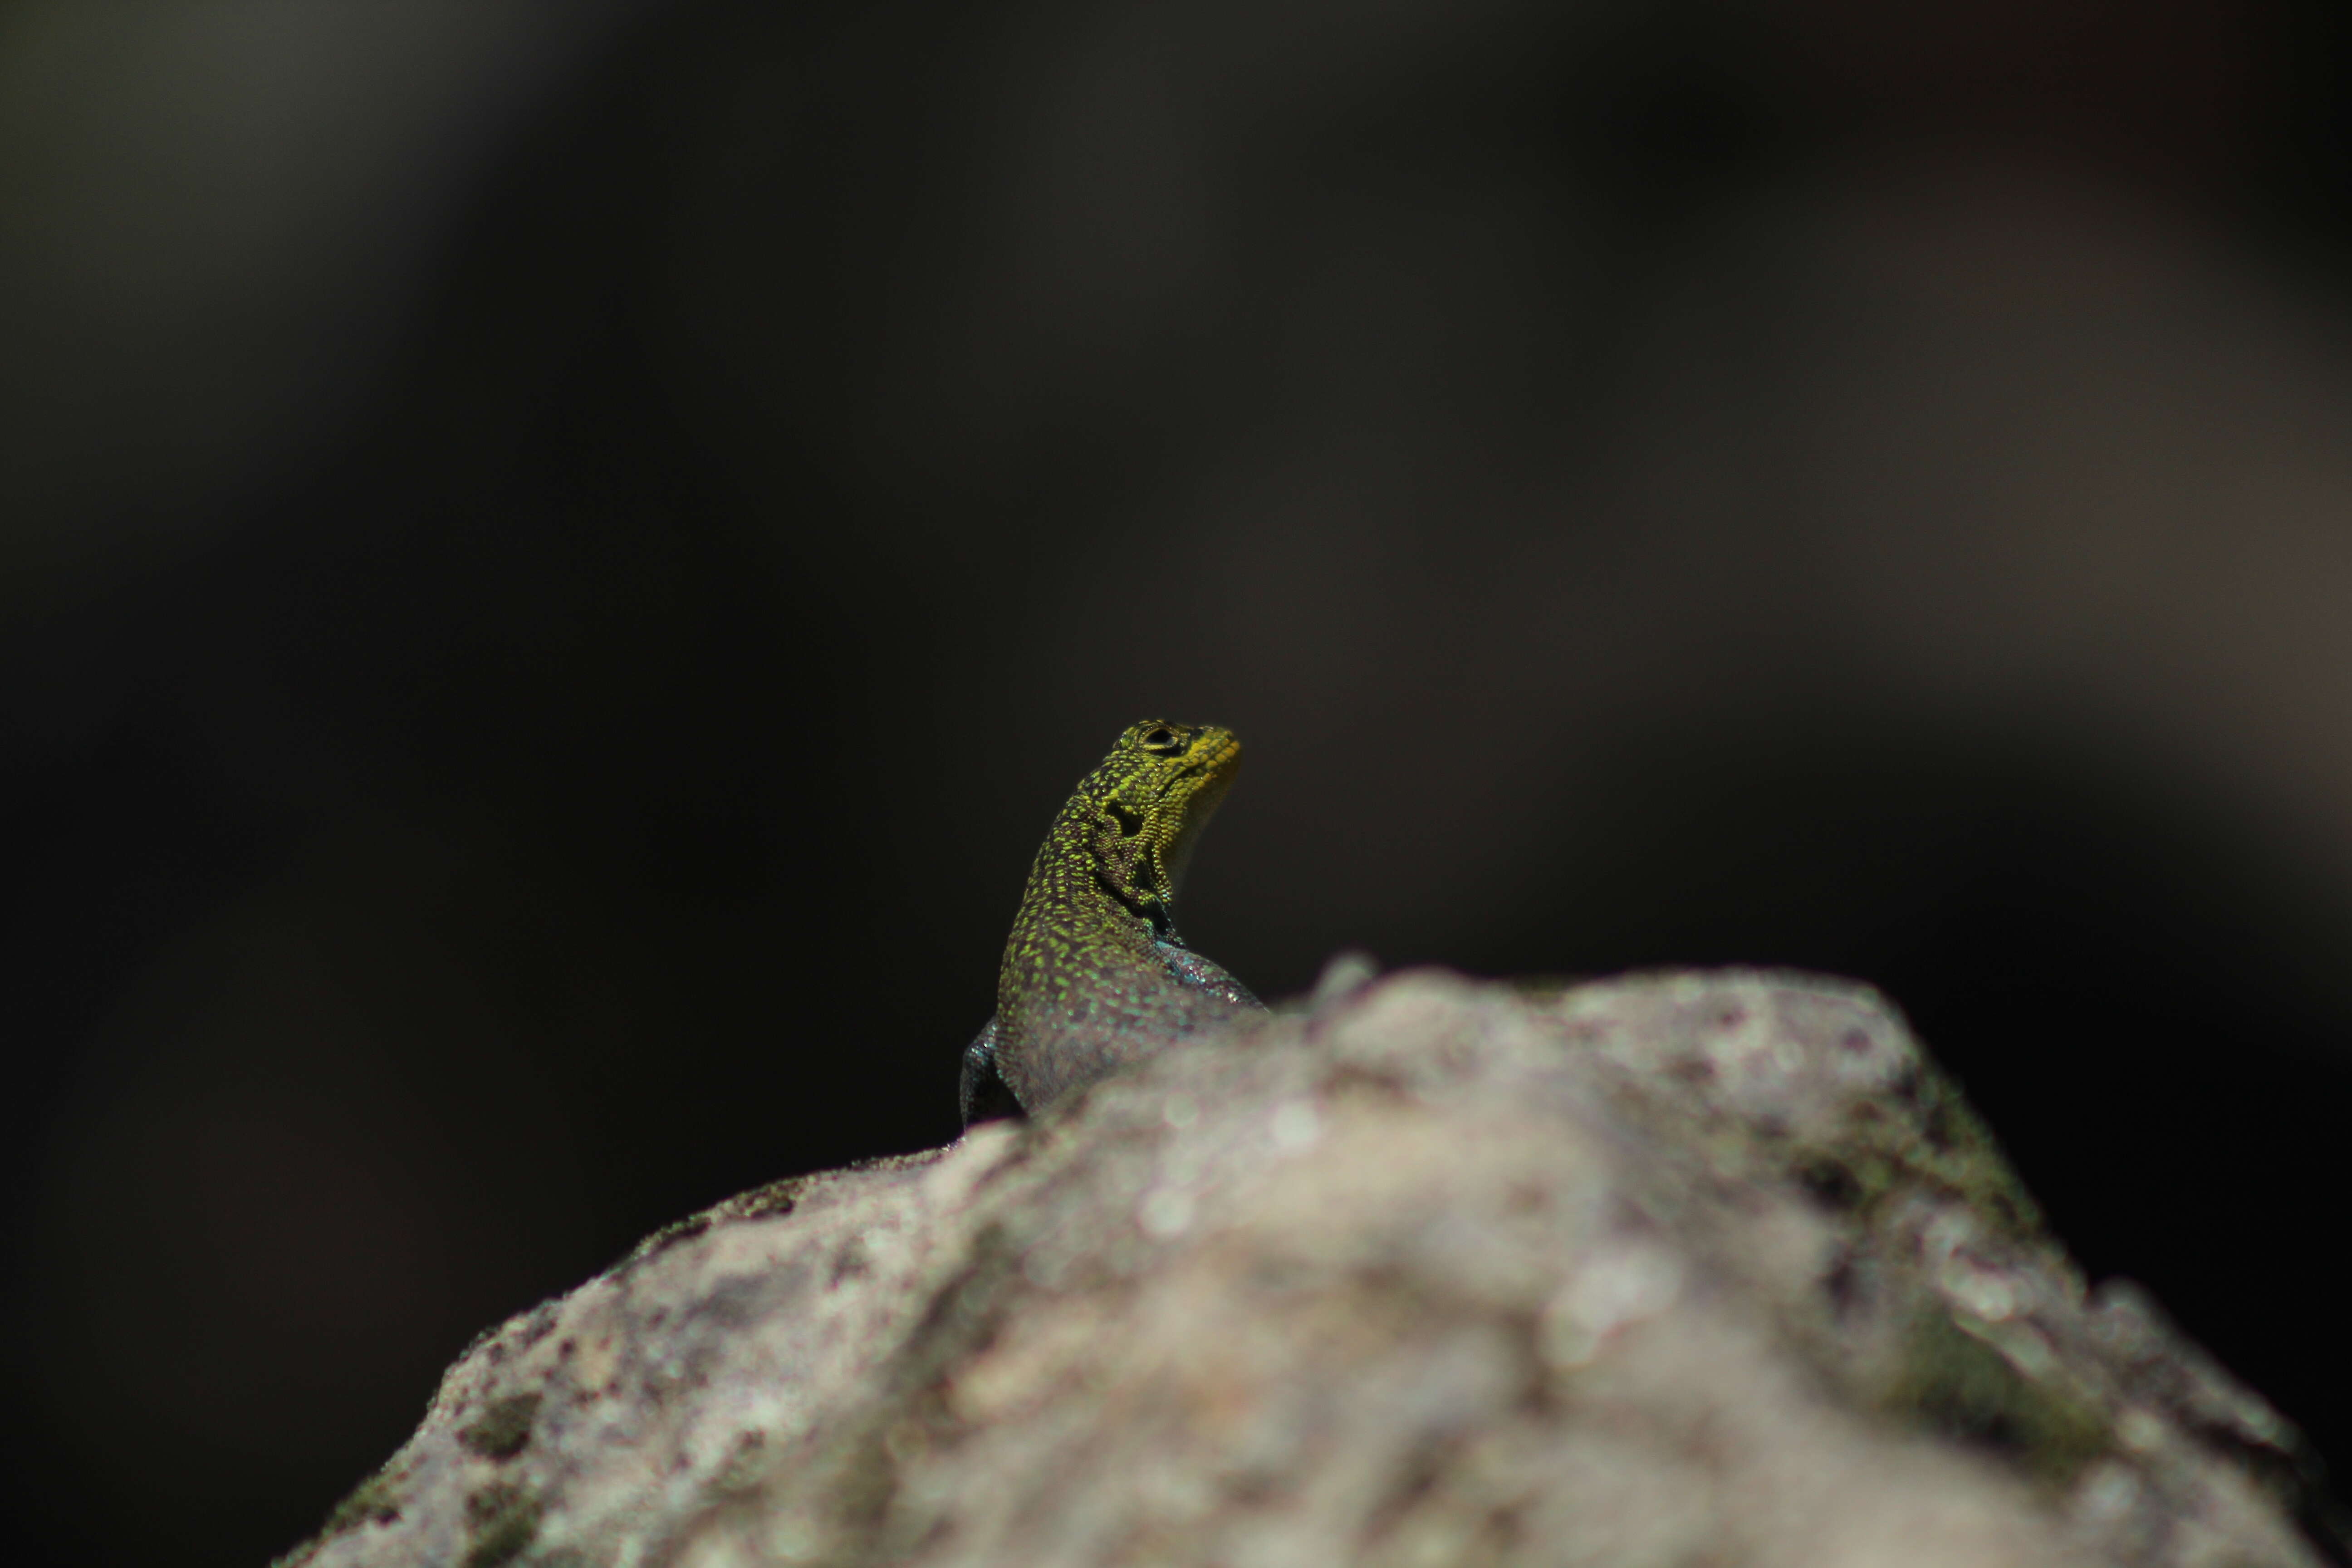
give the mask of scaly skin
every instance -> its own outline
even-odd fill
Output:
[[[1062,808],[1035,859],[1001,964],[997,1013],[965,1053],[961,1091],[964,1121],[1038,1110],[1161,1046],[1265,1009],[1249,991],[1220,967],[1187,948],[1175,931],[1173,899],[1192,850],[1239,769],[1240,744],[1228,729],[1145,721],[1131,727]]]

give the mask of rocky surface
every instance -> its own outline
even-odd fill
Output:
[[[950,1148],[775,1184],[660,1234],[607,1273],[484,1336],[448,1373],[418,1433],[289,1562],[320,1568],[363,1564],[2315,1564],[2326,1561],[2284,1424],[2121,1285],[2089,1292],[1975,1118],[1880,998],[1816,977],[1733,972],[1643,976],[1543,992],[1419,971],[1379,980],[1342,961],[1309,1003],[1241,1036],[1171,1051],[1030,1123],[985,1124]]]

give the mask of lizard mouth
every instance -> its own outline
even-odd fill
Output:
[[[1226,769],[1236,758],[1240,749],[1237,740],[1229,733],[1213,731],[1196,741],[1183,766],[1170,779],[1172,784],[1206,775],[1212,777]]]

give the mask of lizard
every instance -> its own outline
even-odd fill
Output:
[[[1033,865],[1000,965],[996,1012],[964,1052],[960,1096],[964,1122],[1033,1112],[1161,1046],[1265,1009],[1244,984],[1184,943],[1175,928],[1175,892],[1202,830],[1236,776],[1242,748],[1229,729],[1149,720],[1131,725],[1060,809]]]

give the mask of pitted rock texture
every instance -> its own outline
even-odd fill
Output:
[[[2123,1286],[2088,1293],[1982,1128],[1891,1010],[1870,991],[1813,977],[1736,972],[1636,977],[1542,993],[1419,971],[1369,983],[1341,965],[1312,1002],[1236,1036],[1171,1050],[1031,1123],[987,1123],[948,1149],[777,1184],[665,1232],[606,1274],[485,1336],[447,1375],[419,1431],[290,1561],[321,1568],[362,1564],[1769,1564],[1800,1568],[2120,1563],[2244,1568],[2323,1562],[2293,1519],[2294,1434]]]

